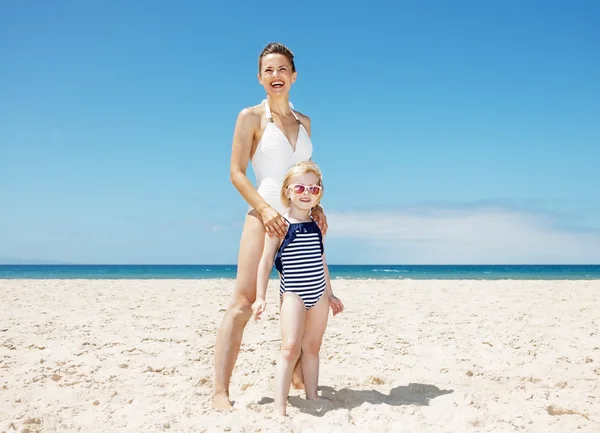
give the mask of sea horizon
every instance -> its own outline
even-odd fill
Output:
[[[420,265],[384,264],[328,264],[331,279],[472,279],[489,280],[512,279],[539,280],[589,280],[600,279],[600,264],[459,264],[424,264]],[[0,279],[234,279],[237,272],[237,265],[233,264],[88,264],[23,263],[19,264],[0,264]],[[270,278],[279,277],[274,267]]]

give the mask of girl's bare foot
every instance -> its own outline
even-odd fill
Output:
[[[218,409],[232,409],[233,407],[226,393],[217,393],[219,394],[214,394],[212,398],[213,408]]]
[[[307,394],[306,399],[309,400],[321,403],[329,402],[333,401],[331,399],[317,395],[315,396],[308,396]]]
[[[286,414],[286,407],[284,406],[285,407],[281,408],[276,407],[275,410],[275,415],[280,418],[288,416]]]

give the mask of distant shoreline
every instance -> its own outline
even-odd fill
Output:
[[[512,267],[535,266],[540,267],[569,266],[577,267],[586,266],[600,266],[600,263],[578,263],[574,264],[564,263],[549,264],[539,263],[525,263],[519,264],[497,263],[473,264],[454,264],[450,263],[442,264],[405,264],[399,263],[393,264],[387,263],[368,263],[354,264],[330,263],[329,266],[379,266],[434,267],[462,267],[466,266],[477,267],[497,267],[501,266]],[[61,262],[30,262],[26,261],[20,262],[0,262],[0,266],[158,266],[162,267],[167,266],[222,266],[233,267],[238,266],[234,263],[230,264],[226,263],[207,264],[203,263],[175,263],[171,264],[165,263],[129,263],[125,264],[119,263],[83,263]]]
[[[374,265],[370,264],[356,265],[329,264],[331,279],[368,280],[596,280],[600,279],[600,265],[386,265]],[[169,279],[173,280],[186,279],[236,279],[237,265],[129,265],[37,264],[14,264],[12,265],[0,265],[0,279],[89,279],[118,280],[125,279],[134,280]],[[274,268],[270,278],[277,278],[277,273]]]

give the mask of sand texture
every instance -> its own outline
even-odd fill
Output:
[[[347,311],[329,321],[321,353],[320,393],[332,401],[323,404],[307,402],[299,391],[291,390],[287,419],[273,417],[274,364],[279,348],[276,280],[270,282],[266,320],[248,324],[231,384],[232,411],[224,412],[210,408],[214,338],[233,286],[232,280],[0,280],[0,432],[36,433],[41,432],[363,432],[538,432],[543,433],[600,432],[600,281],[503,281],[333,280],[334,292],[343,300]]]

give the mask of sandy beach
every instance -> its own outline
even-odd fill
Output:
[[[232,280],[0,280],[0,432],[36,433],[41,432],[347,432],[600,432],[600,281],[505,281],[333,280],[334,291],[345,303],[346,312],[330,320],[321,354],[321,394],[332,400],[322,405],[305,401],[299,391],[291,390],[287,419],[273,417],[273,368],[279,346],[276,280],[270,282],[266,320],[248,325],[232,381],[231,394],[235,410],[223,413],[210,407],[214,337],[232,288]]]

